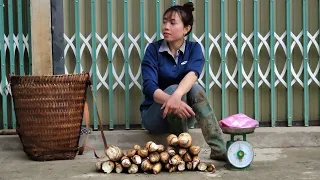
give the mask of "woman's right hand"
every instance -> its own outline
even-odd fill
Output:
[[[185,118],[183,119],[190,118],[191,116],[195,116],[195,114],[191,107],[186,103],[183,101],[181,101],[180,106],[180,108],[175,111],[174,110],[174,114],[178,115],[181,118]]]

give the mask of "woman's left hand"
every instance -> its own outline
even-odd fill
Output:
[[[181,103],[180,107],[177,111],[173,112],[180,117],[180,118],[185,119],[192,117],[190,116],[195,116],[195,114],[191,107],[186,103],[183,101],[181,101]]]
[[[166,114],[170,114],[178,110],[179,110],[181,102],[181,96],[174,94],[172,94],[167,101],[163,104],[161,108],[163,111],[163,118],[164,118],[168,115]]]

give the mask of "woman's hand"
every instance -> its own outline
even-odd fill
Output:
[[[189,118],[192,116],[195,116],[195,114],[191,107],[183,101],[181,101],[180,108],[176,111],[174,113],[179,116],[179,117],[184,119]]]
[[[163,110],[163,118],[164,118],[168,115],[166,114],[170,114],[179,110],[182,100],[181,102],[181,96],[178,95],[174,93],[174,94],[171,95],[166,102],[162,105],[161,110]]]
[[[165,109],[163,111],[163,118],[164,118],[169,114],[173,113],[177,115],[181,118],[187,118],[193,116],[195,116],[195,114],[191,107],[183,101],[181,101],[181,97],[178,97],[180,96],[172,94],[169,98],[163,105],[161,108],[161,109]]]

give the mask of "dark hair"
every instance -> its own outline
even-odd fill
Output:
[[[189,25],[191,26],[191,28],[189,32],[184,36],[187,36],[192,30],[192,28],[194,20],[192,12],[194,11],[194,6],[192,2],[188,2],[183,5],[184,6],[178,5],[176,5],[169,8],[164,12],[163,17],[164,17],[168,14],[170,16],[175,12],[179,14],[185,27]]]

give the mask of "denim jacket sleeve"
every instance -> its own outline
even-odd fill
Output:
[[[200,44],[197,42],[195,42],[190,51],[189,58],[187,65],[186,73],[192,72],[193,71],[196,75],[198,78],[202,71],[204,63],[204,58],[202,50]]]
[[[155,92],[158,88],[158,69],[159,71],[158,62],[158,54],[157,49],[155,45],[151,43],[147,48],[142,62],[141,65],[142,78],[143,84],[142,82],[143,88],[143,93],[147,96],[151,98],[153,98],[154,91]]]

